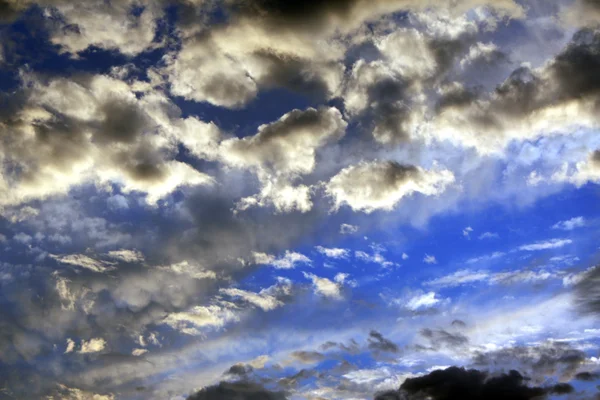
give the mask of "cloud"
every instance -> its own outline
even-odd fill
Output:
[[[221,328],[230,322],[238,321],[239,317],[234,311],[224,307],[216,305],[211,305],[207,306],[198,306],[192,307],[189,311],[170,313],[163,319],[163,323],[185,334],[192,335],[202,335],[202,328]]]
[[[290,251],[286,250],[283,257],[277,258],[271,255],[264,253],[259,253],[257,252],[253,253],[254,262],[258,264],[270,265],[278,269],[291,269],[295,268],[299,264],[305,264],[309,265],[313,263],[308,257],[300,253]]]
[[[340,227],[340,233],[343,234],[347,235],[348,234],[353,234],[357,232],[358,232],[358,226],[356,226],[348,224],[341,224]]]
[[[83,354],[100,352],[104,350],[107,344],[103,338],[93,338],[88,341],[81,341],[81,348],[78,352]]]
[[[577,282],[574,287],[577,303],[580,307],[581,311],[594,314],[600,314],[600,267],[594,266],[586,271],[582,277]]]
[[[527,386],[525,378],[519,372],[512,370],[507,374],[501,374],[494,376],[480,370],[451,367],[444,370],[437,370],[423,376],[405,379],[395,397],[393,393],[384,393],[375,397],[379,400],[398,398],[406,398],[407,400],[427,398],[434,400],[447,400],[457,398],[468,400],[498,399],[508,399],[523,400],[541,398],[546,398],[548,394],[562,391],[563,385],[545,388]]]
[[[338,248],[326,248],[321,246],[317,246],[316,249],[322,254],[329,258],[339,259],[342,258],[348,258],[350,252],[346,249]]]
[[[527,140],[550,134],[565,133],[582,126],[593,128],[598,124],[597,116],[598,82],[596,78],[591,72],[599,62],[598,54],[599,38],[598,32],[585,29],[576,33],[566,48],[553,59],[538,69],[522,66],[518,68],[493,92],[480,95],[466,92],[460,88],[462,101],[443,108],[427,133],[433,136],[475,147],[482,153],[497,152],[504,148],[511,140]],[[447,95],[458,97],[456,92]],[[482,131],[487,133],[483,135],[478,135]]]
[[[585,226],[586,222],[584,218],[580,216],[578,217],[574,217],[568,220],[558,222],[552,226],[552,229],[564,230],[568,231],[573,230],[577,228]]]
[[[296,109],[282,116],[279,120],[272,123],[260,126],[256,135],[243,138],[234,138],[223,141],[221,145],[221,153],[224,161],[230,165],[245,168],[267,169],[277,176],[301,175],[312,172],[315,166],[315,151],[328,142],[341,138],[345,134],[346,123],[343,119],[341,113],[334,107],[328,108],[324,107],[318,109],[310,108],[304,111]]]
[[[434,349],[438,349],[442,347],[455,348],[463,347],[469,343],[468,338],[462,334],[457,332],[453,333],[443,329],[438,329],[434,330],[427,328],[420,330],[420,334],[429,341],[432,348]]]
[[[581,366],[583,366],[586,360],[586,354],[581,350],[574,348],[567,343],[555,341],[551,341],[532,346],[515,346],[488,352],[477,352],[472,359],[475,365],[483,367],[493,367],[497,369],[505,368],[512,365],[519,365],[519,368],[525,371],[538,381],[542,382],[551,376],[555,376],[562,380],[571,380]]]
[[[451,274],[434,279],[426,282],[426,285],[441,287],[454,287],[482,282],[491,285],[501,284],[506,285],[529,283],[534,283],[547,280],[560,278],[563,274],[544,269],[536,270],[515,270],[493,273],[486,270],[476,270],[462,269]]]
[[[380,253],[380,249],[375,248],[372,254],[367,253],[363,251],[357,250],[354,254],[357,259],[367,262],[374,263],[378,264],[385,268],[389,268],[397,265],[397,264],[388,260]]]
[[[118,250],[110,251],[106,254],[111,258],[122,261],[128,263],[140,263],[144,261],[144,257],[142,253],[136,250],[122,249]]]
[[[306,364],[312,364],[317,363],[324,360],[325,356],[321,353],[314,351],[295,351],[291,353],[291,357],[296,360]]]
[[[429,308],[439,303],[440,299],[436,298],[436,292],[427,292],[410,298],[406,304],[406,307],[412,310],[417,310],[423,308]]]
[[[462,232],[463,234],[466,238],[470,238],[470,234],[473,230],[474,229],[469,226],[465,228],[464,228]]]
[[[556,238],[545,241],[542,241],[530,244],[520,246],[518,250],[527,251],[537,251],[551,249],[559,248],[563,247],[572,243],[572,240],[568,239],[560,239]]]
[[[126,193],[134,191],[144,193],[149,203],[153,204],[180,187],[213,184],[212,178],[187,164],[173,159],[177,149],[177,137],[181,120],[178,115],[179,110],[164,95],[157,93],[136,96],[131,85],[107,75],[86,75],[81,79],[49,78],[32,74],[22,74],[22,87],[10,113],[0,115],[0,120],[6,131],[7,139],[0,148],[1,157],[7,163],[14,163],[22,173],[6,168],[0,169],[0,188],[11,194],[2,199],[1,205],[13,205],[32,200],[65,194],[76,185],[95,183],[115,183]],[[165,114],[164,107],[173,109],[172,115]]]
[[[116,268],[111,264],[113,263],[101,261],[94,259],[82,254],[72,254],[70,255],[61,256],[57,255],[50,255],[51,258],[53,258],[62,263],[71,265],[83,268],[95,272],[99,273],[103,273],[114,270]]]
[[[263,289],[257,293],[247,291],[235,288],[221,288],[218,292],[232,297],[239,298],[262,309],[264,311],[269,311],[279,307],[285,304],[277,297],[289,296],[291,291],[291,286],[289,282],[284,280],[268,288]]]
[[[337,299],[342,299],[341,288],[343,283],[345,279],[337,279],[337,282],[335,282],[323,277],[319,277],[311,273],[302,272],[304,276],[312,281],[315,292],[316,293],[328,298]]]
[[[428,264],[437,264],[437,261],[435,256],[427,254],[426,253],[423,259],[423,263],[424,262]]]
[[[385,338],[379,331],[371,330],[369,334],[368,345],[369,349],[377,351],[389,352],[394,353],[398,353],[400,349],[397,345],[388,339]]]
[[[204,388],[188,397],[187,400],[235,400],[239,399],[252,400],[286,400],[287,398],[283,392],[276,392],[270,391],[259,385],[254,383],[241,381],[239,382],[221,382],[216,385]]]
[[[489,239],[495,239],[499,238],[499,235],[497,233],[491,232],[485,232],[478,236],[479,241],[480,240]]]
[[[368,214],[376,210],[391,210],[399,203],[401,199],[416,192],[428,196],[438,195],[444,191],[448,185],[454,182],[454,175],[449,170],[436,170],[426,171],[418,167],[402,165],[391,161],[374,161],[370,162],[363,162],[343,169],[326,184],[326,192],[334,201],[334,209],[338,209],[343,205],[347,205],[355,211],[362,211]]]

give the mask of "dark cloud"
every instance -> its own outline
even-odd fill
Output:
[[[586,360],[586,356],[584,352],[580,350],[572,348],[569,344],[558,342],[551,342],[540,345],[530,347],[520,346],[507,348],[496,351],[476,354],[473,360],[474,364],[478,366],[483,366],[496,369],[506,367],[513,365],[519,365],[520,369],[525,371],[535,379],[542,380],[549,376],[556,375],[563,379],[571,379],[578,369]]]
[[[313,0],[302,2],[291,2],[284,0],[232,0],[233,9],[243,15],[252,18],[260,18],[279,28],[298,28],[305,29],[309,27],[314,28],[323,28],[328,19],[332,17],[336,17],[342,19],[348,17],[354,6],[361,1],[355,0],[337,0],[327,1]]]
[[[291,353],[292,357],[297,360],[304,363],[313,363],[321,361],[325,359],[325,356],[321,353],[314,351],[295,351]]]
[[[448,347],[453,348],[460,347],[466,345],[469,341],[467,337],[459,333],[452,333],[447,331],[443,329],[433,329],[425,328],[420,331],[420,334],[429,341],[432,348],[434,349],[438,349],[441,347]]]
[[[592,381],[599,380],[600,378],[600,373],[592,372],[584,371],[586,372],[581,372],[577,373],[574,377],[575,380],[586,381]]]
[[[241,377],[244,377],[253,372],[254,368],[250,365],[246,364],[239,364],[239,363],[230,367],[226,372],[227,375],[233,375]]]
[[[580,281],[574,287],[578,306],[583,312],[600,315],[600,266],[596,266],[586,272]],[[595,156],[597,152],[593,154]]]
[[[319,69],[319,65],[312,60],[304,59],[292,54],[281,54],[268,49],[261,49],[253,54],[259,61],[266,70],[263,78],[259,79],[259,83],[266,88],[277,87],[283,87],[293,91],[307,95],[312,99],[317,100],[323,100],[329,98],[332,94],[331,89],[320,74],[314,72]],[[322,66],[333,70],[341,68],[336,64],[332,62]]]
[[[241,382],[221,382],[217,385],[205,388],[187,398],[187,400],[286,400],[287,396],[282,392],[276,392],[268,390],[258,384],[240,381]]]
[[[512,370],[507,374],[493,376],[485,372],[474,369],[467,369],[455,367],[451,367],[444,370],[436,370],[422,377],[408,378],[400,387],[399,392],[388,392],[376,396],[375,400],[393,400],[397,399],[408,400],[453,400],[457,399],[466,400],[525,400],[546,398],[548,394],[563,394],[572,392],[573,388],[567,384],[560,384],[547,388],[526,386],[526,379],[519,372]]]
[[[399,347],[394,343],[388,339],[383,336],[379,331],[371,330],[369,334],[368,345],[369,349],[377,351],[390,352],[395,353],[399,352]]]
[[[467,325],[464,321],[457,319],[452,321],[451,325],[456,328],[465,328]]]

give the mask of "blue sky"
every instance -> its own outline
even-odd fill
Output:
[[[427,2],[416,0],[346,0],[303,3],[259,0],[86,0],[75,4],[65,0],[0,1],[0,399],[136,400],[265,399],[493,399],[595,399],[600,373],[599,285],[600,105],[600,6],[591,0],[470,0]]]

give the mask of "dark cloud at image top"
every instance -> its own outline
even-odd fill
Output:
[[[342,0],[297,2],[276,0],[83,0],[0,0],[0,399],[87,400],[285,399],[289,400],[404,399],[593,399],[600,383],[599,211],[600,155],[600,5],[592,0]]]

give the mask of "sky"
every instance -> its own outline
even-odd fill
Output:
[[[591,0],[343,0],[291,2],[283,0],[0,0],[0,399],[89,400],[297,400],[354,399],[401,400],[600,399],[600,2]]]

